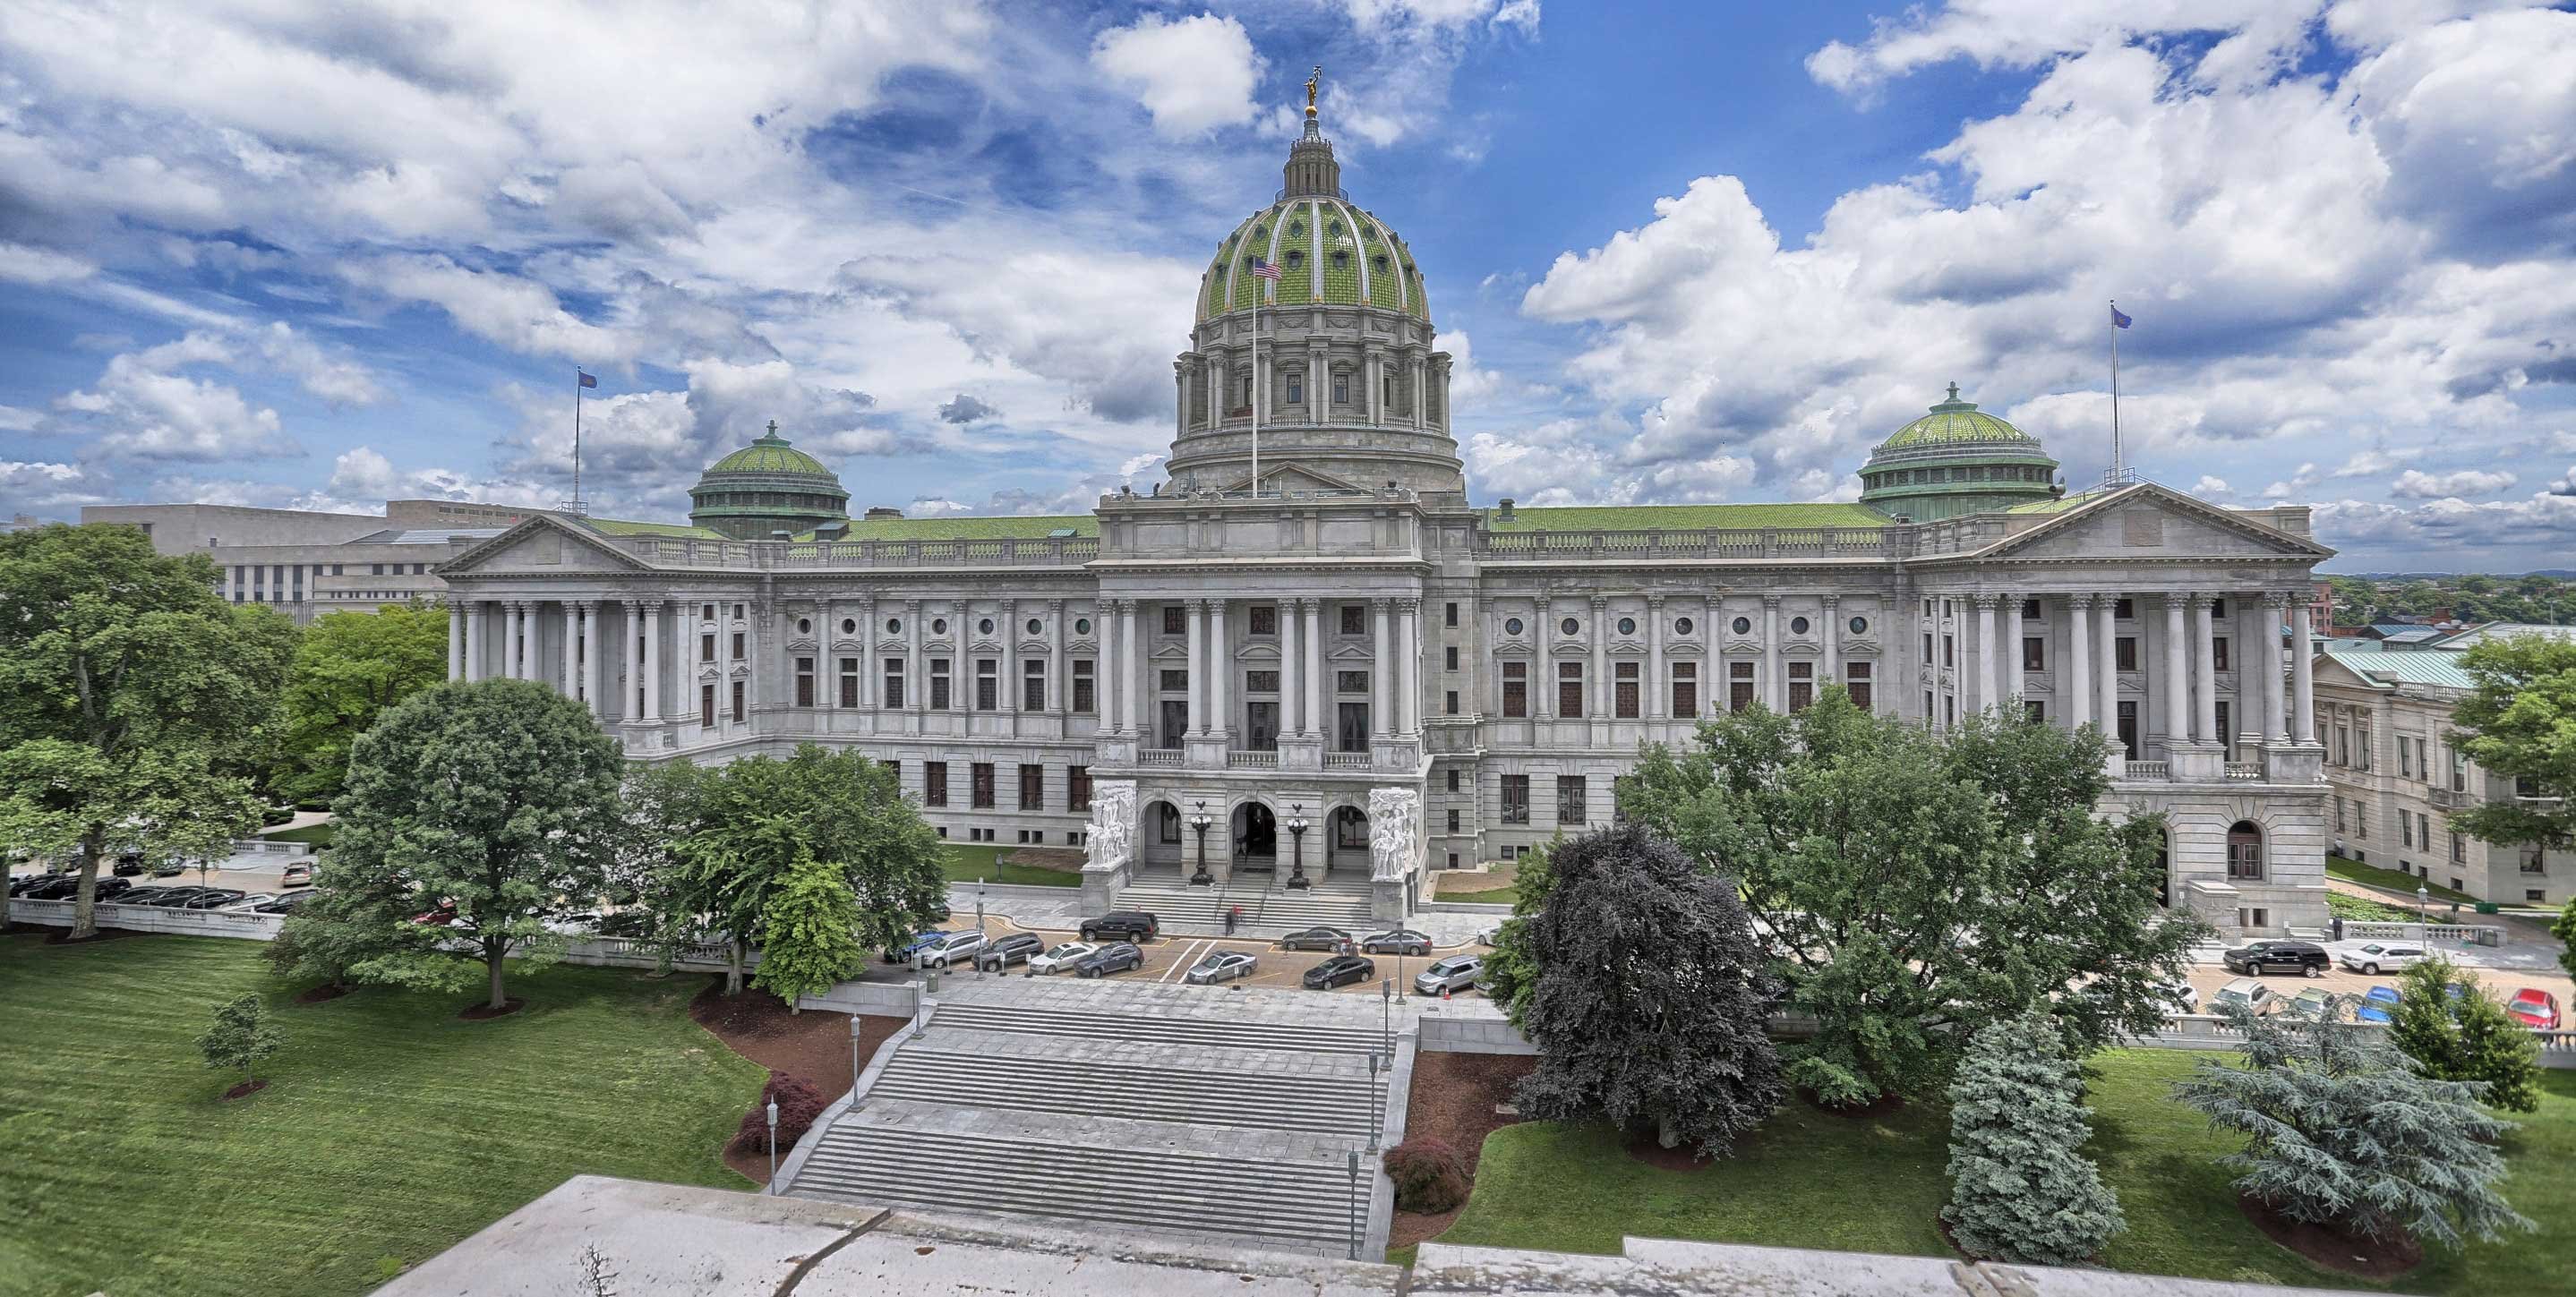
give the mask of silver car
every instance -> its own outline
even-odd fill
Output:
[[[968,964],[985,943],[985,935],[976,929],[946,934],[923,946],[916,955],[916,966],[923,969],[946,969],[952,962]]]
[[[1447,957],[1433,963],[1415,978],[1415,991],[1421,995],[1436,996],[1445,991],[1453,993],[1462,992],[1475,986],[1482,969],[1482,957],[1470,954]]]
[[[1184,978],[1185,983],[1195,985],[1212,985],[1249,976],[1257,970],[1257,959],[1252,953],[1217,951],[1205,955],[1186,972]]]

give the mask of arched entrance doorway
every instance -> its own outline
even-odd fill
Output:
[[[1185,855],[1183,823],[1179,808],[1170,801],[1157,799],[1146,804],[1142,813],[1134,855],[1141,867],[1178,872],[1182,869]]]
[[[1328,819],[1325,835],[1325,867],[1327,874],[1354,870],[1365,878],[1372,870],[1368,815],[1357,807],[1345,805],[1334,809]]]
[[[2261,881],[2264,877],[2264,843],[2261,828],[2253,822],[2240,820],[2231,826],[2227,835],[2228,878],[2232,881]]]
[[[1236,869],[1257,872],[1275,872],[1277,865],[1277,828],[1275,816],[1267,806],[1256,801],[1239,806],[1232,817],[1230,836],[1233,864]]]

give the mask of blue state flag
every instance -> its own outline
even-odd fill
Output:
[[[586,389],[595,389],[598,384],[597,378],[577,369],[577,379],[579,387]]]
[[[2127,329],[2133,324],[2132,317],[2121,312],[2115,304],[2110,307],[2111,321],[2116,328]]]

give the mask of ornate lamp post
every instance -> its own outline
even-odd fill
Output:
[[[2419,915],[2419,925],[2428,922],[2429,891],[2427,886],[2418,884],[2417,892]]]
[[[1214,879],[1207,867],[1205,851],[1206,835],[1213,822],[1211,817],[1206,813],[1204,800],[1194,803],[1196,809],[1189,822],[1197,834],[1197,869],[1188,882],[1192,885],[1213,885]]]
[[[1302,853],[1302,836],[1310,826],[1302,815],[1302,804],[1292,804],[1291,816],[1286,825],[1292,836],[1293,858],[1292,876],[1286,886],[1291,889],[1306,889],[1311,887],[1311,881],[1303,874]]]

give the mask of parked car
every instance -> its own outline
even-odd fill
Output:
[[[2374,985],[2367,989],[2363,997],[2364,1004],[2392,1010],[2402,1003],[2402,995],[2397,988],[2385,985]]]
[[[1437,960],[1415,978],[1415,991],[1426,996],[1437,996],[1445,990],[1453,993],[1469,989],[1475,984],[1482,967],[1482,957],[1475,955],[1456,955]]]
[[[1043,940],[1034,934],[1023,932],[1008,934],[985,943],[975,954],[974,965],[978,970],[1000,971],[1012,963],[1022,963],[1042,953],[1045,948]]]
[[[1185,973],[1184,982],[1195,985],[1213,985],[1251,975],[1257,970],[1257,958],[1249,953],[1227,951],[1214,951],[1204,956]]]
[[[1403,955],[1429,955],[1433,942],[1426,934],[1412,930],[1396,929],[1369,934],[1358,942],[1359,950],[1366,953],[1389,953]]]
[[[942,930],[926,930],[914,934],[908,941],[883,953],[883,960],[887,963],[912,963],[921,951],[934,942],[948,935]]]
[[[2266,984],[2252,978],[2240,977],[2230,981],[2211,998],[2212,1010],[2221,1010],[2232,1004],[2242,1005],[2258,1015],[2268,1014],[2277,1010],[2281,1001]]]
[[[452,924],[458,916],[457,905],[452,899],[440,901],[431,909],[412,916],[410,922],[417,924],[435,926],[446,926]]]
[[[1319,990],[1369,980],[1376,975],[1374,962],[1366,957],[1353,954],[1335,956],[1312,967],[1301,977],[1302,985],[1307,989]]]
[[[2560,1006],[2554,995],[2538,988],[2524,987],[2515,991],[2505,1004],[2506,1012],[2524,1026],[2546,1030],[2557,1030],[2562,1022]]]
[[[1144,959],[1140,946],[1127,942],[1110,943],[1075,962],[1072,967],[1077,976],[1085,978],[1097,978],[1110,973],[1131,970],[1142,966]]]
[[[1315,951],[1338,952],[1348,949],[1353,941],[1351,932],[1328,926],[1317,926],[1290,932],[1279,939],[1279,948],[1284,951]]]
[[[8,894],[13,897],[22,896],[32,889],[56,880],[60,875],[43,872],[38,872],[13,876],[9,881]]]
[[[2283,1011],[2291,1016],[2317,1020],[2327,1020],[2338,1015],[2332,1013],[2337,997],[2332,993],[2321,988],[2310,988],[2301,991],[2291,999]]]
[[[316,894],[309,892],[299,892],[276,896],[253,907],[254,912],[266,914],[290,914]]]
[[[187,867],[185,862],[174,859],[157,862],[151,866],[150,871],[153,877],[169,877],[181,875]]]
[[[2377,1025],[2393,1025],[2393,1014],[2389,1008],[2370,1000],[2364,1000],[2354,1005],[2354,1018],[2356,1022]]]
[[[1081,960],[1097,952],[1101,947],[1095,943],[1076,942],[1059,944],[1028,960],[1028,970],[1033,975],[1050,974],[1068,969]]]
[[[149,905],[173,889],[165,887],[144,886],[131,888],[117,896],[115,903],[123,905]]]
[[[281,886],[290,888],[308,886],[313,883],[315,870],[311,862],[297,862],[285,865],[281,873]]]
[[[2377,977],[2382,971],[2400,971],[2413,966],[2425,957],[2426,951],[2419,945],[2372,941],[2358,945],[2348,945],[2337,951],[2337,961],[2346,969]]]
[[[228,910],[255,911],[259,905],[278,899],[275,893],[247,893],[221,907]]]
[[[204,888],[199,890],[199,894],[190,898],[178,908],[197,910],[217,909],[231,905],[243,899],[246,893],[238,889],[218,888]]]
[[[29,900],[58,900],[71,899],[77,894],[78,880],[76,875],[40,876],[22,888],[13,889],[13,894]],[[111,881],[126,883],[123,879],[99,880],[103,891],[105,883]]]
[[[1475,935],[1474,939],[1476,944],[1492,947],[1496,944],[1499,934],[1500,924],[1480,929]]]
[[[161,889],[160,894],[142,903],[158,908],[184,908],[188,902],[211,889],[198,886],[178,886]]]
[[[1084,920],[1078,931],[1083,941],[1119,940],[1127,942],[1141,942],[1153,939],[1159,932],[1159,918],[1149,911],[1112,911],[1098,918]]]
[[[2259,974],[2275,971],[2297,972],[2307,976],[2318,976],[2326,970],[2331,960],[2325,947],[2312,942],[2292,940],[2264,940],[2226,951],[2222,961],[2229,972],[2241,974]]]
[[[974,953],[985,945],[985,935],[979,930],[969,930],[942,933],[939,939],[924,946],[915,952],[914,966],[925,969],[942,970],[954,963],[970,962]]]
[[[112,868],[112,875],[126,877],[139,876],[145,871],[140,855],[129,854],[120,856]]]
[[[2187,981],[2173,980],[2158,983],[2153,990],[2168,1013],[2188,1015],[2197,1013],[2200,1002],[2199,991]]]

